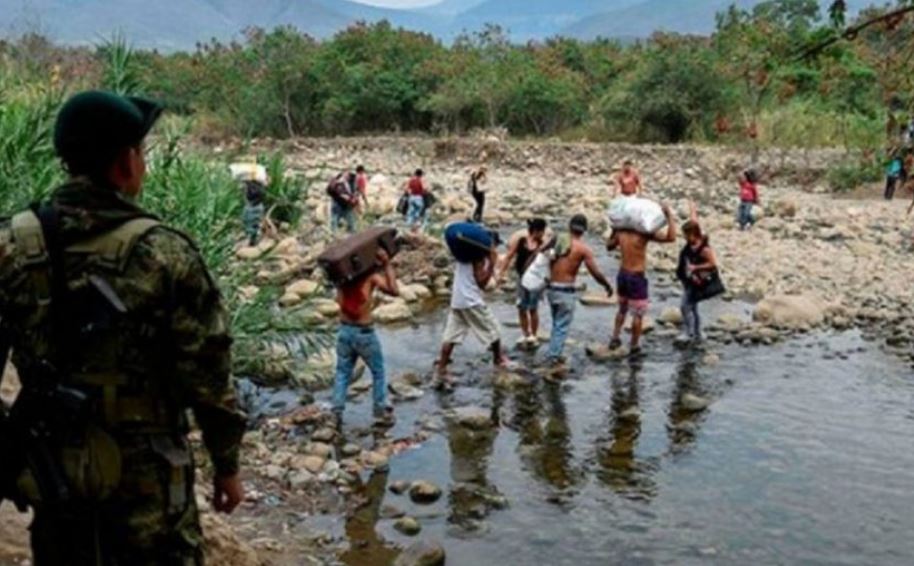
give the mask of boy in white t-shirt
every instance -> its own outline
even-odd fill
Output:
[[[449,388],[453,383],[447,374],[447,370],[454,347],[462,342],[467,333],[471,332],[492,351],[494,364],[498,367],[508,367],[509,361],[502,351],[499,324],[484,299],[483,290],[492,279],[497,261],[497,253],[493,248],[488,257],[473,263],[457,262],[455,266],[451,305],[439,358],[436,362],[439,384]]]

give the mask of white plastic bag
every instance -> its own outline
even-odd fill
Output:
[[[233,178],[237,181],[255,181],[264,185],[268,185],[268,177],[266,169],[263,165],[253,163],[234,163],[229,166]]]
[[[551,270],[552,250],[538,253],[524,273],[521,279],[521,286],[529,292],[541,292],[547,285]]]
[[[665,226],[667,222],[661,206],[654,201],[634,196],[624,196],[615,199],[611,202],[608,214],[612,228],[618,230],[630,230],[645,234],[654,234]]]

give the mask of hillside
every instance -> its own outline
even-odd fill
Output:
[[[138,46],[159,48],[167,51],[192,48],[196,43],[214,38],[225,40],[237,37],[243,29],[252,26],[270,28],[281,25],[291,25],[317,38],[325,38],[357,21],[373,22],[385,19],[396,25],[433,34],[446,41],[465,31],[479,30],[487,24],[496,24],[506,29],[514,41],[541,39],[560,34],[585,39],[598,37],[631,38],[647,37],[657,29],[685,33],[707,33],[713,30],[715,13],[727,7],[734,0],[444,0],[437,5],[415,10],[399,10],[370,6],[349,0],[198,0],[118,0],[103,0],[6,0],[10,5],[0,11],[0,37],[35,31],[67,44],[91,44],[120,32]],[[869,0],[854,0],[849,3],[853,11],[869,4]],[[761,0],[735,0],[739,6],[752,6]]]

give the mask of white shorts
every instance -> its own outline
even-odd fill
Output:
[[[460,344],[468,332],[472,332],[477,339],[487,347],[500,340],[500,327],[498,322],[488,306],[480,306],[464,309],[451,309],[447,321],[443,339],[444,343]]]

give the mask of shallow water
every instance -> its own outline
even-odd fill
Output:
[[[606,340],[613,309],[579,307],[568,351],[577,373],[563,386],[536,380],[512,394],[497,394],[488,383],[492,374],[482,347],[471,342],[457,349],[455,359],[461,385],[453,394],[443,396],[429,390],[417,401],[397,405],[398,423],[393,436],[407,436],[420,418],[437,420],[447,407],[474,405],[491,409],[500,423],[491,433],[472,433],[446,426],[428,442],[391,460],[390,472],[366,477],[365,490],[373,502],[350,519],[328,526],[351,543],[341,560],[351,565],[389,565],[398,554],[391,543],[410,544],[378,512],[382,505],[393,505],[422,521],[422,537],[438,539],[446,549],[449,565],[550,564],[856,564],[905,564],[914,562],[914,439],[914,385],[908,369],[866,342],[855,332],[813,335],[770,347],[711,346],[721,359],[719,364],[704,365],[703,354],[675,351],[669,337],[648,337],[647,360],[594,365],[583,358],[583,343]],[[381,332],[390,377],[411,370],[428,373],[436,354],[446,313],[428,313],[416,325]],[[386,490],[389,481],[427,479],[444,488],[445,496],[433,505],[419,506]],[[365,397],[346,407],[351,427],[367,423],[370,410]],[[710,321],[723,312],[746,312],[748,304],[716,302],[705,306]],[[711,400],[708,409],[692,413],[679,402],[685,393]],[[675,303],[674,287],[660,287],[653,313]],[[504,296],[494,306],[500,321],[513,321],[514,310]],[[520,331],[505,327],[506,344],[513,344]]]

